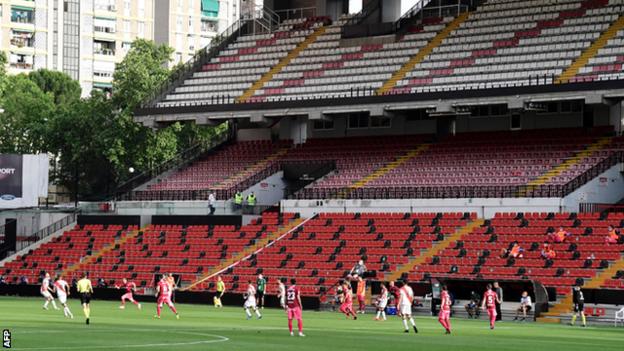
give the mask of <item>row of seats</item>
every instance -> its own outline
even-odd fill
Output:
[[[535,84],[538,78],[547,83],[552,83],[624,12],[624,0],[574,0],[545,3],[540,0],[502,2],[491,0],[482,4],[461,24],[389,90],[388,94],[415,93],[443,90],[458,90]],[[161,107],[190,103],[215,104],[230,103],[240,96],[317,28],[326,25],[326,31],[255,92],[248,102],[267,102],[288,99],[302,99],[336,97],[356,95],[372,95],[452,21],[452,17],[427,18],[391,43],[347,45],[341,41],[344,19],[329,25],[326,18],[293,20],[283,24],[274,33],[240,37],[159,103]],[[623,36],[621,30],[572,80],[572,82],[624,78],[621,53]]]

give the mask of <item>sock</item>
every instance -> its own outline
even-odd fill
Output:
[[[173,304],[169,305],[169,306],[173,313],[174,312],[176,314],[178,314],[176,309],[174,305]]]
[[[493,313],[491,316],[490,314],[490,326],[493,327],[494,327],[496,319],[496,317]]]
[[[83,306],[83,311],[86,318],[90,318],[90,310],[89,308],[85,306],[84,308]]]
[[[139,304],[138,301],[137,301],[133,299],[131,301],[134,305],[138,305]]]
[[[403,323],[405,330],[409,330],[408,326],[407,321],[406,319],[403,319]]]
[[[292,319],[288,319],[288,324],[289,330],[292,334],[293,330],[293,323]]]
[[[48,308],[47,307],[49,304],[49,300],[46,300],[43,306],[44,308]]]
[[[160,305],[157,305],[157,316],[160,317],[161,313],[161,309],[162,309]]]
[[[125,299],[122,299],[121,302],[121,306],[125,306]]]
[[[411,316],[409,320],[412,326],[415,326],[415,322],[413,318]]]
[[[571,324],[575,324],[577,317],[577,316],[575,313],[572,317]]]
[[[386,316],[385,311],[383,311],[381,312],[383,320],[386,320]]]
[[[70,317],[73,318],[73,315],[67,306],[65,306],[64,309],[64,313],[65,315]]]
[[[450,333],[451,329],[451,324],[449,319],[447,319],[446,322],[447,329]]]
[[[261,315],[258,309],[255,309],[255,314],[259,317],[261,317]]]
[[[57,305],[56,305],[54,300],[51,300],[52,305],[54,309],[58,309]]]
[[[302,333],[303,329],[303,324],[302,319],[298,319],[297,321],[298,323],[298,327],[299,333]]]
[[[250,317],[252,316],[249,310],[249,309],[246,308],[245,311],[247,316]]]
[[[586,325],[586,317],[583,313],[581,316],[582,320],[582,324],[585,325]]]
[[[379,319],[381,314],[381,311],[377,311],[376,318]]]

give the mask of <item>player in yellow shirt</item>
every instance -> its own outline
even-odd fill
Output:
[[[83,309],[84,314],[86,318],[86,324],[88,325],[90,322],[90,305],[91,295],[93,292],[93,290],[91,282],[88,278],[88,274],[89,273],[85,272],[82,277],[77,283],[77,290],[80,296],[81,302]]]

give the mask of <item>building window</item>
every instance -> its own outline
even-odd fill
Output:
[[[126,33],[131,33],[131,22],[128,20],[123,20],[123,31]]]
[[[116,32],[116,20],[114,19],[102,18],[97,18],[97,16],[94,20],[94,31],[97,32],[103,33],[107,33],[111,34]]]
[[[370,124],[371,128],[390,128],[391,126],[391,119],[390,117],[382,116],[371,116],[370,119]]]
[[[130,16],[131,14],[131,0],[124,0],[124,15],[126,16]]]
[[[203,18],[201,21],[201,32],[217,32],[217,22],[216,22],[206,19]]]
[[[99,1],[94,1],[94,8],[95,10],[104,11],[114,12],[116,11],[115,0],[97,0]]]
[[[217,0],[201,0],[201,10],[202,16],[207,17],[218,17],[219,11],[219,1]]]
[[[11,46],[14,46],[19,48],[26,47],[30,48],[34,47],[34,34],[33,32],[11,29],[11,37],[10,42]]]
[[[9,66],[13,68],[24,69],[31,69],[33,68],[34,58],[32,55],[28,55],[24,54],[16,53],[11,52],[9,56]]]
[[[334,128],[334,121],[332,120],[316,120],[315,122],[314,120],[313,128],[316,130],[333,130]]]
[[[351,129],[368,128],[369,124],[369,117],[368,113],[360,113],[350,114],[349,119],[348,128]]]
[[[113,56],[115,55],[115,42],[104,41],[100,40],[94,40],[94,54]]]
[[[145,23],[143,22],[138,22],[137,25],[137,29],[138,35],[140,38],[144,38],[145,36]]]
[[[140,18],[144,18],[145,16],[145,0],[139,0],[138,3],[138,17]]]
[[[471,117],[479,117],[500,116],[504,116],[509,114],[508,108],[506,104],[497,104],[495,105],[486,105],[474,106],[470,107]]]
[[[17,23],[23,23],[34,24],[34,10],[29,8],[18,6],[12,6],[11,15],[11,21]]]

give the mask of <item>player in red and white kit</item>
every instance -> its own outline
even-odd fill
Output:
[[[341,301],[342,303],[340,307],[340,311],[345,314],[348,319],[351,315],[355,321],[358,318],[353,310],[353,299],[351,286],[349,282],[345,281],[342,285],[343,297],[342,295]]]
[[[439,321],[441,325],[445,328],[446,332],[445,334],[451,334],[450,314],[451,310],[452,301],[448,292],[446,285],[442,285],[441,290],[441,301],[438,321]]]
[[[64,280],[60,274],[59,274],[56,279],[54,283],[56,294],[62,306],[63,306],[64,316],[73,319],[74,317],[69,308],[67,304],[67,298],[70,294],[69,284]]]
[[[156,290],[157,302],[157,313],[156,318],[160,318],[162,306],[163,304],[167,304],[172,311],[176,316],[177,319],[179,319],[179,315],[174,305],[171,300],[173,288],[167,276],[165,274],[158,283]]]
[[[123,288],[127,291],[126,292],[121,298],[121,304],[119,308],[121,309],[125,309],[125,304],[126,300],[128,300],[134,304],[134,306],[135,304],[140,311],[141,307],[141,304],[136,301],[133,297],[133,293],[136,289],[136,285],[134,282],[130,282],[125,278],[122,279],[122,284],[121,286],[117,286],[117,289]]]
[[[490,329],[494,329],[497,314],[496,309],[496,303],[501,303],[499,298],[497,294],[492,289],[492,284],[487,284],[481,306],[481,309],[485,309],[486,306],[490,321]]]
[[[52,294],[54,292],[53,288],[54,288],[50,281],[51,280],[50,275],[49,273],[45,273],[45,275],[41,285],[40,290],[41,295],[45,298],[45,302],[43,306],[43,308],[47,310],[48,308],[48,304],[51,302],[54,309],[58,311],[58,308],[55,303],[54,298]]]
[[[288,325],[291,337],[294,335],[293,330],[293,319],[296,319],[298,324],[298,334],[300,337],[304,337],[303,331],[302,312],[302,306],[299,288],[296,285],[296,281],[293,277],[290,282],[291,284],[286,291],[286,301],[288,321]]]

